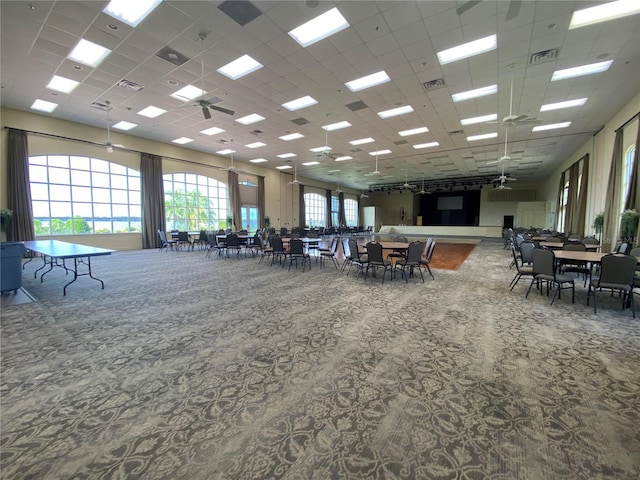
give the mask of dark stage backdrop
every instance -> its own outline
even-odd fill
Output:
[[[469,190],[471,191],[448,192],[435,192],[429,195],[420,195],[419,211],[418,215],[422,215],[422,225],[429,225],[452,226],[454,225],[469,226],[476,226],[479,224],[480,202],[480,190]]]

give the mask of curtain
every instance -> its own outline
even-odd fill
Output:
[[[306,214],[305,210],[304,191],[304,185],[298,183],[299,189],[299,227],[303,229],[306,225]]]
[[[264,219],[266,215],[265,189],[265,178],[262,176],[258,176],[258,199],[257,197],[258,206],[257,204],[259,219],[259,223],[258,221],[259,228],[264,228],[266,227]]]
[[[582,172],[579,191],[577,193],[577,202],[575,214],[573,218],[572,229],[574,231],[582,237],[585,235],[586,229],[587,199],[587,190],[589,171],[589,154],[586,154],[581,160]]]
[[[625,200],[625,210],[630,209],[634,209],[640,213],[640,186],[638,185],[640,181],[640,176],[638,171],[640,167],[639,165],[640,135],[640,121],[639,119],[636,138],[634,156],[632,160],[632,167],[629,185],[629,191],[627,192],[627,196]],[[637,240],[640,236],[637,231],[635,237]]]
[[[580,233],[573,229],[577,219],[577,204],[578,200],[577,195],[578,194],[577,189],[580,166],[580,162],[574,162],[569,169],[569,180],[567,192],[567,201],[565,209],[565,219],[563,232],[567,234],[567,235]]]
[[[619,221],[619,200],[621,193],[622,156],[623,144],[623,130],[619,129],[616,133],[613,150],[605,201],[604,219],[602,249],[603,252],[610,252],[615,241],[614,236],[617,236],[617,228]]]
[[[338,215],[339,219],[339,225],[342,227],[346,226],[346,220],[344,204],[344,193],[340,191],[339,196],[339,211]]]
[[[161,244],[157,230],[166,231],[166,218],[164,192],[162,166],[162,157],[146,153],[141,153],[141,166],[140,171],[141,175],[142,217],[142,247],[146,249],[160,247]]]
[[[28,141],[26,132],[13,129],[9,129],[8,134],[7,191],[8,209],[13,212],[12,218],[7,231],[7,241],[29,241],[35,239],[35,235],[30,187],[28,160]]]
[[[565,180],[565,172],[562,172],[561,174],[559,186],[558,190],[556,207],[555,224],[559,232],[564,232],[564,228],[566,216],[563,219],[563,223],[561,226],[559,223],[560,211],[561,211],[563,196]]]
[[[332,192],[329,188],[325,190],[326,204],[326,213],[325,224],[328,228],[332,227],[332,201],[331,203],[332,197]]]
[[[241,217],[240,192],[238,181],[238,174],[233,171],[228,171],[228,180],[230,215],[233,220],[233,225],[227,225],[227,228],[237,232]]]

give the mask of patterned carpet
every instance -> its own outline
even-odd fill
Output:
[[[565,294],[550,307],[548,297],[534,292],[525,300],[526,279],[509,292],[510,258],[499,240],[480,242],[458,270],[434,270],[435,280],[387,281],[340,276],[332,266],[287,270],[250,258],[206,259],[203,252],[129,251],[95,259],[94,274],[105,281],[105,289],[87,277],[77,280],[62,297],[62,287],[68,280],[62,270],[49,273],[43,283],[32,278],[38,262],[27,265],[23,284],[38,302],[1,309],[1,476],[7,479],[487,479],[596,479],[637,480],[640,475],[640,320],[632,320],[630,310],[621,311],[619,299],[601,295],[596,316],[586,304],[586,291],[578,286],[575,306]]]

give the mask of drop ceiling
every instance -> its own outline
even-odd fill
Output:
[[[36,98],[60,104],[49,116],[106,128],[105,110],[95,106],[109,102],[111,124],[124,120],[138,125],[127,134],[169,143],[180,136],[194,139],[184,147],[213,154],[230,147],[237,163],[264,157],[261,167],[274,168],[296,161],[297,175],[360,190],[381,184],[479,177],[500,173],[501,165],[486,163],[500,158],[505,152],[505,126],[485,123],[461,126],[461,119],[495,113],[502,120],[510,111],[510,85],[513,77],[512,113],[531,117],[543,124],[571,122],[568,128],[534,132],[529,124],[509,128],[507,172],[525,182],[542,181],[640,91],[640,14],[569,31],[568,27],[572,11],[606,2],[565,1],[521,2],[517,17],[506,20],[510,2],[481,1],[460,15],[457,10],[465,1],[331,1],[231,1],[164,1],[135,29],[102,12],[107,1],[1,1],[1,105],[29,112]],[[351,26],[304,49],[287,32],[335,6]],[[498,49],[441,66],[436,52],[496,33]],[[215,105],[234,111],[233,116],[210,109],[211,119],[205,119],[201,108],[169,96],[189,83],[205,89],[207,98],[217,97]],[[80,65],[66,57],[82,37],[113,50],[96,69]],[[220,74],[217,69],[247,53],[265,67],[234,81]],[[555,70],[613,59],[608,72],[551,82]],[[384,69],[392,81],[357,92],[350,91],[344,83]],[[454,104],[451,94],[495,84],[499,87],[496,94]],[[81,82],[71,94],[55,93],[45,87],[55,74]],[[586,105],[540,113],[540,105],[587,97]],[[318,103],[294,112],[281,105],[306,95],[313,97]],[[410,104],[414,112],[382,120],[378,112]],[[152,120],[136,113],[152,104],[168,112]],[[347,120],[352,126],[327,133],[321,126]],[[266,119],[244,126],[236,119],[255,113]],[[375,158],[370,151],[391,150],[378,156],[380,176],[365,175],[375,170]],[[403,137],[397,132],[425,126],[429,132]],[[497,138],[469,142],[466,137],[497,132]],[[213,126],[225,130],[211,137],[200,132]],[[330,154],[310,152],[311,147],[331,146]],[[304,137],[286,142],[278,137],[297,132]],[[438,146],[416,149],[413,145],[438,141]],[[372,142],[355,146],[348,142],[371,137]],[[349,155],[353,159],[337,162],[334,157]],[[288,159],[277,157],[288,152],[296,155]],[[266,144],[255,148],[246,147],[257,142]]]

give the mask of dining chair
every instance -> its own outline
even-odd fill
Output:
[[[284,267],[284,263],[286,260],[287,255],[287,251],[284,249],[284,245],[281,236],[275,235],[270,238],[270,244],[272,252],[271,255],[272,259],[270,265],[274,264],[276,260]]]
[[[365,267],[365,275],[364,279],[366,280],[370,268],[372,271],[372,277],[378,270],[382,269],[382,283],[384,283],[385,272],[389,271],[391,279],[392,275],[392,262],[383,258],[383,251],[382,244],[374,241],[366,243],[367,257],[368,260]]]
[[[217,238],[215,232],[211,232],[208,236],[208,244],[206,248],[206,258],[210,258],[210,257],[213,252],[217,252],[217,255],[220,256],[225,247],[217,242]]]
[[[176,244],[178,250],[182,248],[182,247],[186,245],[192,250],[193,250],[193,244],[188,232],[186,231],[179,231],[177,235],[177,239]]]
[[[632,312],[633,318],[636,318],[633,292],[634,286],[634,278],[638,261],[636,257],[629,255],[611,253],[603,256],[601,260],[599,276],[592,278],[589,284],[587,299],[588,306],[592,294],[593,296],[594,313],[597,313],[596,300],[596,292],[605,289],[612,293],[617,292],[622,296],[622,310],[629,301]]]
[[[328,249],[323,249],[319,251],[320,255],[320,267],[324,266],[324,262],[327,258],[331,260],[337,271],[339,267],[337,259],[338,237],[333,237],[331,241],[330,248]]]
[[[413,241],[408,246],[406,258],[399,260],[395,263],[394,270],[395,272],[400,267],[402,275],[404,278],[406,283],[408,283],[408,277],[411,276],[413,277],[415,269],[418,269],[423,283],[424,283],[424,276],[423,276],[421,260],[424,247],[424,243],[417,241]]]
[[[550,286],[555,286],[554,293],[550,304],[552,305],[556,297],[560,298],[562,289],[572,288],[572,303],[575,303],[575,288],[574,277],[557,272],[555,255],[552,250],[542,249],[535,249],[533,252],[533,271],[534,275],[525,296],[527,299],[534,283],[537,283],[542,294],[542,283],[545,282],[547,287],[547,294],[548,296]],[[564,285],[568,285],[566,288]]]
[[[358,247],[358,244],[354,238],[348,238],[348,245],[350,261],[349,262],[349,267],[347,270],[347,277],[349,274],[350,270],[353,265],[357,268],[356,278],[358,278],[368,263],[368,255],[362,255]]]
[[[177,242],[178,241],[173,239],[169,240],[166,237],[166,233],[159,229],[157,230],[160,240],[160,246],[159,251],[162,251],[164,249],[169,250],[169,248],[173,250],[174,244],[175,246]]]
[[[237,234],[233,233],[229,233],[226,237],[225,249],[226,253],[226,257],[229,258],[229,251],[235,251],[237,259],[239,258],[242,250],[242,246],[239,241]]]
[[[514,262],[517,271],[515,275],[510,284],[510,291],[514,288],[520,279],[524,276],[533,278],[533,264],[526,264],[521,265],[517,258],[517,254],[515,245],[512,245],[511,249]],[[532,251],[531,254],[532,257]]]
[[[432,260],[436,245],[436,240],[432,240],[432,241],[426,254],[421,257],[420,264],[425,267],[433,279],[436,280],[430,268],[430,264]]]
[[[309,254],[305,250],[304,244],[302,240],[298,238],[291,238],[289,245],[288,253],[289,261],[289,272],[291,269],[291,267],[294,261],[296,262],[296,270],[298,266],[298,260],[302,260],[303,272],[305,271],[305,266],[307,263],[311,271],[311,258]]]
[[[406,254],[405,251],[399,250],[393,250],[392,252],[387,255],[387,260],[394,259],[400,259],[405,258]],[[401,235],[400,236],[396,236],[393,240],[394,242],[398,242],[409,243],[407,237]]]

